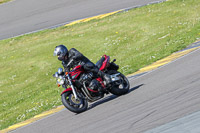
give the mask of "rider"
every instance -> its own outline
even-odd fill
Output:
[[[110,75],[107,74],[101,71],[96,67],[94,63],[93,63],[86,57],[84,55],[74,48],[71,48],[68,52],[68,49],[63,45],[59,45],[58,47],[57,45],[54,51],[54,56],[58,56],[58,60],[62,61],[62,64],[64,68],[65,72],[69,72],[71,68],[73,68],[78,65],[81,65],[85,71],[86,70],[87,72],[91,72],[96,75],[102,77],[103,79],[106,83],[106,85],[109,85],[111,83],[111,79]],[[71,62],[69,66],[68,65],[69,62]]]

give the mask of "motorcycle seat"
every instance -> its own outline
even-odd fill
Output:
[[[105,59],[105,57],[103,57],[95,64],[98,68],[99,69],[100,69]]]

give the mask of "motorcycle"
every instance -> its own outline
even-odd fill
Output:
[[[57,80],[58,87],[62,86],[62,87],[66,89],[61,93],[61,99],[64,106],[69,110],[75,113],[80,113],[86,111],[88,107],[88,102],[93,102],[98,100],[104,97],[104,94],[108,94],[111,93],[118,96],[128,93],[130,86],[128,79],[122,73],[118,72],[119,66],[114,63],[116,60],[115,58],[111,63],[110,61],[110,57],[106,55],[104,55],[96,64],[96,65],[99,69],[100,70],[110,75],[111,75],[111,80],[112,80],[111,84],[107,85],[105,85],[105,83],[102,79],[102,78],[95,75],[91,72],[85,72],[83,68],[79,65],[75,67],[70,71],[68,72],[64,72],[62,68],[59,68],[57,72],[53,75]],[[72,60],[66,65],[68,66],[70,65],[73,60]]]

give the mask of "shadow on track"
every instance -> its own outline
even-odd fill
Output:
[[[88,107],[88,111],[89,110],[101,104],[105,103],[114,99],[120,96],[112,95],[107,97],[106,97],[101,100],[98,101],[92,104]],[[133,91],[139,88],[145,84],[141,84],[139,85],[134,87],[130,89],[128,93],[127,94],[132,92]],[[125,94],[125,95],[126,95],[126,94]]]

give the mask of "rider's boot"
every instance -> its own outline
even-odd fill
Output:
[[[110,75],[103,72],[99,70],[98,72],[98,76],[102,77],[105,82],[106,82],[106,86],[107,86],[112,82],[111,77]]]

